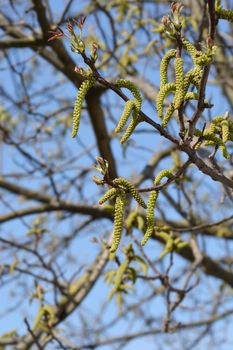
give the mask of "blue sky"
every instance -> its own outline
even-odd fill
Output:
[[[143,148],[131,149],[127,152],[126,160],[117,139],[112,142],[114,153],[120,165],[120,176],[128,176],[138,174],[150,157],[152,150],[165,146],[160,139],[152,134],[146,134],[146,143],[144,135],[139,133],[131,139]],[[86,264],[93,260],[99,248],[97,244],[91,243],[91,238],[98,236],[98,229],[101,225],[106,235],[110,228],[108,221],[101,224],[94,224],[90,233],[76,240],[67,253],[62,254],[59,260],[61,265],[67,264],[68,276],[75,270],[77,266],[72,266],[72,262],[68,265],[66,261],[68,253],[78,256],[78,262]],[[43,69],[39,66],[38,72],[31,88],[31,93],[36,92],[44,86],[48,86],[53,80],[57,80],[57,88],[52,92],[65,98],[72,106],[77,91],[71,83],[66,83],[65,88],[59,86],[59,81],[64,78],[60,73],[54,78],[54,71],[47,65],[43,65]],[[68,321],[73,320],[79,326],[81,312],[90,315],[89,329],[94,318],[91,314],[101,312],[99,309],[100,301],[105,301],[110,289],[101,280],[92,291],[83,304],[82,311],[75,312]],[[138,350],[145,346],[149,349],[170,349],[172,343],[172,349],[181,349],[179,334],[164,335],[139,339],[132,342],[124,349],[129,350]],[[93,133],[90,127],[88,118],[84,114],[81,123],[79,140],[72,140],[69,134],[64,139],[67,155],[71,152],[79,154],[85,147],[90,147],[93,143]],[[48,92],[48,96],[42,97],[37,94],[33,99],[33,103],[40,102],[40,107],[29,116],[29,122],[26,132],[32,135],[37,125],[41,123],[40,114],[50,113],[57,105]],[[19,157],[11,147],[2,144],[3,165],[1,170],[3,175],[20,169],[24,160]],[[24,334],[25,326],[22,322],[22,315],[18,312],[8,312],[0,321],[1,334],[17,327],[20,333]],[[24,241],[28,239],[25,235],[27,229],[23,222],[16,221],[2,225],[1,236],[6,237],[16,237],[20,240]],[[214,108],[214,116],[229,108],[226,100],[222,97],[218,88],[213,85],[208,85],[207,95],[212,101],[216,102]],[[1,77],[10,95],[18,97],[18,84],[12,77],[11,72],[5,69],[7,62],[2,60],[0,68]],[[53,161],[54,148],[53,137],[56,137],[56,126],[50,125],[52,129],[50,139],[43,143],[41,151],[48,159],[50,164],[55,167],[62,167],[62,161],[58,165],[55,155]],[[20,309],[33,322],[34,316],[39,304],[35,300],[30,304],[22,294]],[[103,335],[103,338],[114,335],[121,334],[126,331],[130,333],[134,331],[130,326],[130,315],[129,319],[118,324],[107,334]],[[29,50],[13,50],[10,56],[15,63],[24,60],[27,68],[27,60],[36,54]],[[2,304],[11,307],[15,304],[14,290],[9,294],[11,289],[8,285],[1,289],[1,296]],[[19,184],[36,189],[38,179],[45,184],[47,180],[39,172],[29,179],[21,180]],[[99,154],[95,147],[89,157],[85,156],[78,159],[76,165],[92,167],[95,157]],[[65,222],[53,223],[54,235],[70,234],[70,226]],[[164,311],[163,305],[156,300],[146,312],[157,317],[163,315]],[[214,257],[221,254],[224,243],[216,245],[216,241],[209,240],[208,253]],[[158,256],[162,248],[158,243],[152,242],[144,250],[151,256]],[[108,321],[116,316],[117,312],[115,302],[111,301],[103,317]],[[94,204],[96,195],[99,190],[90,180],[90,185],[84,192]],[[215,195],[208,190],[213,186],[213,182],[202,178],[201,176],[202,186],[206,186],[210,202]],[[56,7],[54,1],[50,1],[54,13],[59,14],[64,5],[64,1],[56,1]],[[145,103],[142,108],[150,116],[158,121],[154,108]],[[214,221],[232,211],[230,206],[228,210],[225,205],[221,211],[213,217]],[[153,72],[148,68],[146,72],[146,77],[158,80],[158,72]],[[139,296],[144,292],[145,286],[139,281],[136,285]],[[33,148],[29,146],[26,150],[37,157],[39,148]],[[108,97],[113,104],[120,100],[110,92]],[[218,322],[213,328],[216,333],[221,331],[222,322]],[[184,320],[190,313],[183,311],[176,316]],[[226,338],[229,344],[233,339],[230,331],[232,327],[230,325]],[[174,211],[168,208],[167,215],[172,219],[176,218]],[[145,327],[139,318],[134,327],[138,329]],[[205,291],[199,286],[194,293],[200,292],[201,297],[205,297]],[[23,207],[26,203],[9,203],[15,208]],[[28,5],[25,1],[19,9],[23,14]],[[3,256],[8,264],[15,257],[9,256]],[[74,10],[78,12],[84,4],[79,2]],[[14,113],[19,113],[19,109],[10,106],[10,111]],[[209,279],[209,289],[214,288],[214,280]],[[77,64],[81,63],[80,58],[72,54]],[[74,218],[72,224],[77,225],[81,218]],[[206,349],[208,345],[204,341],[199,349]],[[87,25],[94,25],[90,16],[87,20]],[[31,226],[32,218],[28,218],[24,221]],[[66,176],[75,176],[70,168]],[[182,266],[183,261],[177,259],[177,266]],[[224,350],[231,349],[230,345],[224,344]],[[19,138],[26,131],[19,129]],[[137,295],[131,295],[132,301],[137,300]],[[72,198],[74,193],[70,192],[66,199]],[[119,109],[113,107],[113,112],[120,113]],[[113,123],[109,122],[110,129],[114,128]],[[113,349],[112,345],[102,348]],[[166,161],[160,165],[167,167]],[[187,342],[192,337],[189,332]],[[126,236],[124,243],[130,239]],[[142,124],[138,129],[146,127]],[[55,179],[59,181],[59,174]],[[26,280],[29,285],[32,281]],[[108,116],[108,110],[104,111]],[[162,195],[160,201],[164,201]],[[9,107],[8,102],[5,107]]]

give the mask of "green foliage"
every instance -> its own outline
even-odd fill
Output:
[[[161,259],[165,256],[171,252],[178,252],[185,248],[189,246],[189,243],[182,240],[181,238],[174,235],[173,234],[167,227],[156,227],[156,233],[158,237],[163,238],[161,239],[165,242],[165,246],[163,250],[160,254],[159,259]]]
[[[54,323],[56,319],[56,316],[54,312],[54,308],[52,306],[46,305],[42,305],[44,306],[41,306],[37,313],[32,330],[34,331],[37,329],[43,330],[44,332],[48,333],[50,332],[50,328]]]

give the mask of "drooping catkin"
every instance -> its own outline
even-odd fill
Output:
[[[135,99],[137,101],[141,103],[142,103],[142,98],[140,93],[138,89],[131,81],[124,79],[120,79],[116,81],[116,85],[120,88],[127,88],[131,92]]]
[[[156,185],[159,185],[161,181],[164,177],[171,178],[173,175],[172,171],[168,169],[163,169],[165,170],[160,171],[158,175],[156,177],[154,181],[155,186]]]
[[[223,143],[226,143],[228,141],[229,137],[229,124],[227,120],[223,120],[221,123],[222,139]]]
[[[92,77],[83,82],[81,85],[77,94],[76,100],[74,105],[73,116],[73,117],[72,138],[76,137],[79,128],[81,113],[82,109],[82,105],[86,95],[90,88],[94,86],[95,82],[95,79]]]
[[[139,204],[144,208],[146,209],[147,207],[146,203],[144,201],[141,197],[139,193],[133,184],[128,181],[127,179],[123,178],[117,178],[113,180],[113,183],[119,186],[131,194],[138,203]]]
[[[174,62],[175,74],[176,82],[175,80],[176,89],[174,99],[174,108],[177,109],[182,105],[184,98],[185,91],[184,90],[184,82],[183,63],[183,59],[179,57],[177,58],[176,58]]]
[[[155,190],[151,191],[149,197],[147,207],[147,212],[146,216],[147,220],[147,228],[144,236],[141,242],[141,245],[145,245],[153,233],[154,231],[154,219],[155,221],[154,214],[154,208],[158,197],[159,191]],[[156,177],[154,181],[154,185],[159,185],[161,180],[165,177],[170,178],[174,175],[173,174],[171,170],[166,169],[161,171],[160,172]]]
[[[120,141],[121,144],[124,144],[130,137],[137,126],[140,122],[141,121],[140,116],[139,118],[136,112],[135,113],[134,112],[131,120],[125,132],[121,138]]]
[[[125,221],[125,226],[127,229],[131,229],[138,215],[138,211],[136,210],[134,210],[130,212],[127,217]]]
[[[142,98],[140,93],[138,89],[131,81],[124,79],[120,79],[116,81],[116,85],[120,88],[127,88],[132,94],[134,98],[133,102],[134,104],[133,109],[133,113],[132,118],[125,132],[120,141],[122,144],[128,140],[131,135],[138,124],[140,123],[141,119],[139,114],[141,109],[142,102]],[[124,124],[125,125],[126,121]]]
[[[123,111],[117,126],[115,129],[116,134],[117,133],[121,131],[124,127],[128,120],[133,109],[135,105],[134,101],[130,100],[129,99],[126,103]]]
[[[112,253],[116,252],[117,249],[119,245],[121,238],[123,226],[124,217],[124,213],[126,204],[126,195],[124,191],[120,190],[117,191],[115,206],[114,219],[114,227],[111,246],[110,251]]]
[[[170,60],[176,56],[176,51],[175,49],[171,49],[165,54],[161,61],[160,68],[160,88],[167,83],[167,73],[168,67]]]
[[[147,228],[143,238],[141,242],[141,245],[144,246],[153,233],[154,229],[154,209],[158,195],[158,191],[151,191],[149,197],[147,207],[146,219],[147,221]]]
[[[167,111],[163,119],[162,123],[162,127],[165,128],[167,125],[175,110],[174,105],[175,104],[171,103],[167,110]]]
[[[156,101],[157,107],[157,112],[159,117],[162,118],[163,118],[163,105],[165,97],[170,93],[174,93],[176,90],[176,84],[174,83],[167,83],[162,87],[157,95]]]
[[[104,204],[107,200],[114,198],[117,192],[116,188],[112,188],[110,189],[99,199],[99,203],[100,205]]]

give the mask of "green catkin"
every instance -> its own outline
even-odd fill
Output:
[[[171,178],[173,175],[172,171],[168,169],[163,169],[165,170],[160,171],[158,175],[156,177],[154,181],[155,186],[156,185],[159,185],[161,181],[164,177]]]
[[[116,85],[120,88],[127,88],[131,92],[135,99],[137,101],[141,103],[142,103],[142,98],[140,93],[138,89],[131,81],[124,79],[120,79],[116,81]]]
[[[141,120],[139,113],[140,113],[142,102],[142,98],[140,93],[138,89],[133,83],[128,80],[124,79],[121,79],[117,80],[116,85],[120,88],[127,88],[132,94],[134,98],[134,109],[132,118],[123,136],[120,141],[122,144],[127,141],[133,132],[134,130]]]
[[[195,129],[194,135],[200,137],[202,136],[205,141],[205,146],[210,146],[214,145],[218,146],[224,158],[229,159],[229,155],[227,151],[226,147],[221,138],[217,137],[215,134],[211,133],[210,134],[208,129],[204,131],[203,135],[201,130]],[[196,145],[196,149],[199,148],[202,142],[200,142]]]
[[[221,3],[220,1],[216,1],[215,10],[218,17],[220,19],[226,20],[233,23],[233,11],[231,10],[227,10],[222,8]]]
[[[214,133],[215,133],[221,130],[221,128],[219,128],[219,125],[221,125],[221,122],[225,119],[221,116],[216,116],[211,122],[208,128],[207,130],[206,128],[206,132],[211,133],[209,134]]]
[[[124,211],[126,204],[126,195],[124,191],[118,191],[117,193],[115,205],[114,220],[114,227],[112,240],[112,244],[110,250],[111,253],[115,253],[119,245],[121,238],[123,226],[124,215]]]
[[[192,58],[195,65],[203,67],[210,64],[212,62],[214,54],[215,54],[216,50],[216,46],[212,46],[210,49],[209,47],[205,53],[204,51],[204,53],[196,49],[194,45],[192,44],[187,40],[183,40],[183,46],[189,53]]]
[[[163,116],[163,105],[165,97],[170,93],[175,93],[176,89],[176,84],[174,83],[168,83],[163,86],[162,87],[157,95],[156,103],[157,105],[157,112],[159,117],[162,118]]]
[[[147,218],[147,228],[144,236],[141,242],[141,245],[144,246],[147,242],[149,238],[150,238],[154,231],[154,209],[158,195],[158,191],[151,191],[149,197],[147,207],[146,220]]]
[[[125,221],[125,226],[127,229],[131,229],[138,215],[138,214],[137,210],[133,210],[135,211],[130,212],[127,217]]]
[[[197,56],[201,55],[202,53],[202,52],[197,50],[196,47],[187,40],[183,40],[183,47],[184,47],[186,51],[188,51],[194,62],[195,62]]]
[[[81,85],[77,94],[76,100],[74,105],[73,118],[72,137],[72,138],[76,137],[76,136],[78,132],[80,121],[82,106],[84,100],[87,93],[90,89],[90,88],[94,86],[95,82],[95,80],[93,77],[84,81]]]
[[[137,228],[142,231],[144,230],[145,224],[144,218],[140,215],[137,215],[136,221],[137,223]]]
[[[147,207],[147,212],[146,216],[147,220],[147,228],[144,236],[141,242],[141,245],[144,246],[153,233],[154,231],[154,209],[159,192],[156,189],[155,191],[151,191],[149,197]],[[166,169],[161,171],[160,172],[156,177],[154,181],[154,185],[159,185],[161,181],[164,177],[171,178],[173,175],[172,171],[168,170],[170,169]]]
[[[201,68],[198,66],[196,66],[196,67],[192,69],[184,76],[184,80],[183,87],[185,92],[187,92],[190,85],[191,84],[195,85],[198,89],[200,81],[202,72]]]
[[[134,112],[131,120],[124,134],[120,140],[120,143],[123,144],[128,140],[139,123],[140,123],[141,120]]]
[[[99,203],[100,205],[104,204],[107,200],[111,199],[115,196],[117,191],[116,188],[112,188],[110,189],[99,199]]]
[[[124,109],[117,126],[115,129],[116,134],[117,133],[121,131],[124,127],[127,122],[130,115],[135,105],[134,101],[130,100],[128,100],[125,105]]]
[[[198,100],[198,93],[190,92],[188,92],[185,96],[184,101],[193,100]]]
[[[179,57],[175,59],[174,64],[176,81],[175,83],[176,87],[174,99],[174,108],[177,109],[182,105],[184,98],[184,93],[185,95],[184,88],[184,82],[183,63],[183,59]]]
[[[229,124],[229,141],[232,141],[233,143],[233,122],[229,121],[228,120]]]
[[[204,53],[203,53],[198,57],[196,58],[195,63],[196,64],[202,66],[206,66],[210,64],[213,60],[214,55],[216,51],[216,46],[211,47],[213,48],[208,48],[208,50]]]
[[[175,110],[174,105],[175,104],[171,103],[167,110],[166,114],[163,119],[162,123],[162,127],[165,128],[167,125]]]
[[[171,49],[165,54],[161,61],[160,68],[160,87],[161,87],[167,83],[167,73],[168,67],[170,60],[176,56],[176,51],[175,49]]]
[[[230,155],[228,153],[225,145],[220,145],[219,148],[222,154],[225,159],[229,159],[230,157]]]
[[[229,137],[229,125],[227,120],[223,120],[221,123],[222,133],[222,139],[223,143],[226,143],[228,141]]]
[[[136,188],[135,188],[133,184],[130,183],[127,179],[123,178],[115,178],[117,179],[113,180],[113,183],[119,186],[131,194],[138,203],[139,204],[144,208],[146,209],[147,207],[146,203],[144,201],[139,194],[139,193]]]

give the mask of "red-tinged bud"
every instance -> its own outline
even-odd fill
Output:
[[[72,25],[71,21],[68,21],[66,27],[70,34],[73,36],[75,35],[73,27],[73,23]]]
[[[64,36],[64,35],[63,31],[59,28],[55,31],[49,31],[50,34],[52,34],[54,35],[47,40],[50,41],[55,40]]]
[[[77,19],[79,20],[74,20],[74,21],[80,30],[82,30],[83,27],[86,19],[86,16],[81,16]]]
[[[173,3],[172,1],[171,7],[171,11],[174,13],[179,13],[183,7],[183,5],[179,2],[174,1]]]
[[[206,39],[206,42],[207,46],[211,48],[213,46],[213,42],[212,38],[208,35]]]

